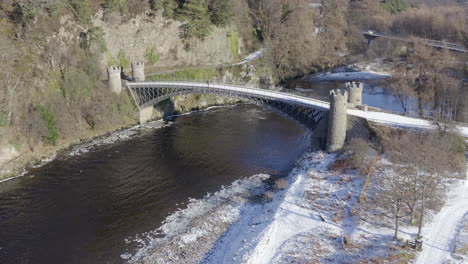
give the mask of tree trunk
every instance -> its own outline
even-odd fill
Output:
[[[422,228],[423,224],[424,217],[425,205],[425,200],[424,196],[421,200],[421,210],[419,220],[418,231],[417,238],[421,237]]]
[[[416,204],[416,200],[413,201],[409,203],[407,203],[407,205],[410,211],[410,216],[409,223],[413,224],[414,219],[415,209],[414,211]]]
[[[417,95],[418,99],[418,110],[419,116],[424,117],[424,111],[423,106],[424,108],[422,97],[421,92],[418,91]]]
[[[400,211],[401,205],[401,201],[397,201],[395,207],[396,205],[395,212],[395,229],[394,238],[397,239],[398,239],[399,225]]]
[[[395,229],[394,238],[397,239],[398,239],[399,225],[399,217],[397,216],[395,216]]]

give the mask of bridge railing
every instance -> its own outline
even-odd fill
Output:
[[[455,43],[450,43],[450,42],[434,40],[422,38],[419,38],[411,36],[405,37],[392,34],[373,31],[368,30],[366,31],[362,31],[362,34],[371,36],[387,38],[392,39],[403,41],[405,42],[420,41],[428,45],[443,48],[445,47],[450,49],[464,52],[468,52],[468,48],[463,45]]]
[[[227,91],[234,91],[251,96],[257,96],[261,95],[266,98],[275,99],[281,99],[285,101],[298,103],[304,105],[311,105],[311,102],[315,102],[314,106],[323,109],[328,109],[329,103],[326,101],[310,97],[304,94],[299,91],[295,91],[281,87],[270,87],[267,89],[255,85],[251,83],[225,83],[208,81],[204,82],[184,81],[179,80],[177,81],[158,81],[138,83],[127,83],[131,87],[150,87],[156,84],[167,86],[178,84],[175,86],[181,86],[181,84],[191,89],[203,91],[209,89],[221,89]],[[444,122],[450,125],[467,126],[467,124],[462,122],[438,120],[431,116],[421,116],[416,112],[399,112],[370,106],[370,112],[379,112],[396,115],[426,120],[427,122],[440,123]],[[427,108],[426,112],[431,112]],[[292,98],[295,101],[291,101]]]

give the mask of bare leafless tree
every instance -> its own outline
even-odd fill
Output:
[[[418,234],[419,238],[424,221],[424,217],[427,210],[427,203],[430,198],[434,196],[441,187],[442,180],[447,177],[451,163],[450,158],[452,145],[446,141],[443,134],[431,133],[405,133],[402,135],[392,139],[387,148],[389,156],[398,164],[405,168],[399,172],[407,176],[407,184],[404,189],[409,189],[410,192],[405,192],[408,197],[408,202],[413,211],[417,203],[419,207]]]
[[[385,167],[379,171],[380,178],[379,184],[385,189],[379,196],[379,201],[383,207],[389,209],[393,217],[395,222],[394,231],[394,238],[398,239],[400,220],[404,215],[404,211],[403,210],[405,202],[408,196],[408,191],[407,184],[410,180],[407,173],[401,173],[393,168]]]
[[[18,88],[22,82],[22,80],[18,77],[11,73],[7,73],[5,77],[4,81],[7,91],[7,104],[8,104],[7,108],[8,112],[7,117],[7,124],[11,125],[12,121],[13,112],[15,96],[16,96]]]

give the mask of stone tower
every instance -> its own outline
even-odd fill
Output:
[[[137,82],[141,82],[145,81],[145,75],[144,66],[144,62],[132,62],[132,71],[133,81]]]
[[[122,89],[121,72],[121,68],[118,66],[112,66],[107,68],[108,74],[108,83],[109,89],[113,92],[117,94],[120,94]]]
[[[363,83],[361,82],[347,82],[346,84],[346,88],[349,94],[348,102],[351,107],[355,107],[362,104]]]
[[[333,152],[338,150],[342,148],[344,144],[346,135],[347,125],[347,113],[348,95],[348,91],[340,89],[330,91],[330,108],[328,118],[329,119],[326,150],[329,152]]]

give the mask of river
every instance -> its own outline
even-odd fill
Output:
[[[309,148],[310,132],[297,122],[274,112],[250,105],[240,105],[233,107],[220,108],[176,117],[171,125],[165,127],[140,129],[129,139],[95,147],[88,152],[77,156],[63,154],[45,165],[31,170],[24,176],[0,184],[0,264],[16,263],[123,263],[120,255],[124,252],[134,252],[136,245],[124,242],[130,238],[158,228],[164,219],[178,208],[183,208],[189,198],[201,198],[208,192],[214,192],[237,179],[261,173],[277,176],[286,175],[292,168],[296,159]]]

